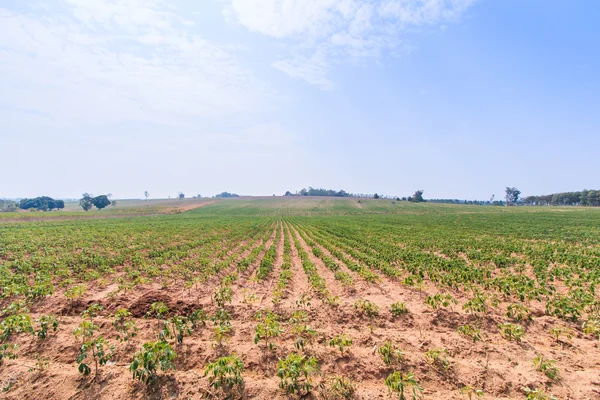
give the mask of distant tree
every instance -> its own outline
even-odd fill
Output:
[[[290,191],[286,191],[285,194],[285,196],[292,196],[293,195]]]
[[[201,198],[202,198],[201,194],[197,194],[196,198],[200,199]]]
[[[421,202],[425,202],[423,195],[424,191],[422,190],[417,190],[412,197],[410,201],[419,203]]]
[[[64,201],[60,200],[54,200],[53,198],[46,196],[43,196],[32,199],[22,199],[19,203],[19,208],[26,210],[29,209],[35,209],[45,211],[56,209],[60,209],[64,208]]]
[[[14,201],[10,200],[6,200],[0,199],[0,212],[13,212],[17,210],[18,206],[18,204]]]
[[[224,192],[215,195],[216,198],[228,198],[239,197],[239,195],[234,193]]]
[[[178,194],[178,199],[179,199],[181,200],[185,198],[185,197],[184,193],[180,192]]]
[[[407,201],[407,197],[402,197],[401,200],[403,201]]]
[[[149,192],[147,191],[146,192],[145,190],[144,195],[147,202],[149,198]]]
[[[405,199],[409,202],[412,202],[413,200],[412,196],[410,196]]]
[[[108,198],[107,195],[101,195],[95,197],[91,199],[92,203],[96,208],[101,209],[105,208],[111,204],[111,202]]]
[[[521,191],[514,187],[506,187],[505,192],[505,197],[507,206],[511,206],[517,204]]]
[[[398,197],[396,197],[396,201],[400,201],[402,200]]]
[[[373,197],[375,199],[379,199],[380,197],[376,192]]]
[[[89,211],[94,205],[93,203],[91,194],[85,192],[79,202],[80,206],[82,207],[84,211]]]

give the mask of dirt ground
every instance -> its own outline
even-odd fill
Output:
[[[259,282],[254,278],[262,257],[275,238],[274,231],[257,259],[233,284],[233,299],[228,307],[235,332],[222,348],[216,347],[212,334],[212,323],[195,331],[174,347],[177,353],[176,370],[162,374],[158,385],[149,386],[133,381],[128,368],[132,355],[144,342],[156,339],[161,324],[158,320],[145,317],[152,303],[162,301],[168,305],[171,315],[188,313],[199,308],[211,314],[218,310],[212,295],[222,277],[235,269],[234,264],[206,283],[187,288],[180,282],[137,286],[126,292],[117,292],[115,283],[88,291],[82,299],[70,304],[60,290],[31,308],[32,318],[52,312],[60,316],[59,332],[42,341],[23,335],[18,336],[20,358],[6,361],[0,368],[1,399],[205,399],[212,391],[203,375],[206,363],[226,354],[235,353],[244,361],[245,390],[242,399],[288,399],[278,387],[277,361],[296,349],[288,318],[298,308],[297,301],[306,293],[311,296],[308,324],[318,333],[314,342],[305,348],[305,352],[318,358],[321,373],[312,380],[317,389],[304,398],[321,398],[321,387],[326,387],[333,376],[346,376],[357,384],[357,397],[363,399],[384,399],[390,397],[383,381],[393,370],[412,371],[424,390],[424,399],[468,399],[459,390],[468,384],[484,391],[486,399],[525,399],[523,387],[540,388],[560,399],[600,399],[600,354],[597,341],[576,333],[571,339],[553,340],[548,333],[548,327],[558,323],[556,319],[545,315],[542,304],[532,303],[531,308],[535,318],[526,326],[527,334],[521,342],[507,341],[498,334],[497,324],[505,321],[501,305],[496,311],[480,317],[466,314],[461,310],[462,292],[453,293],[460,303],[447,309],[433,310],[425,304],[426,295],[435,293],[434,286],[426,283],[421,290],[404,286],[381,275],[378,283],[368,283],[337,260],[354,281],[354,286],[344,287],[319,258],[315,257],[295,226],[283,223],[275,228],[280,230],[275,266],[265,281]],[[100,303],[105,309],[94,320],[100,332],[115,349],[115,358],[101,369],[98,376],[82,377],[76,369],[79,344],[72,333],[81,321],[81,313],[91,303]],[[283,263],[283,236],[297,237],[333,296],[339,296],[339,305],[334,308],[316,297],[312,291],[296,247],[292,244],[292,278],[279,305],[274,307],[272,293]],[[278,349],[272,353],[254,343],[255,312],[267,309],[279,313],[285,333],[275,340]],[[118,342],[109,315],[122,306],[130,310],[139,330],[138,335],[125,343]],[[531,367],[531,361],[538,352],[558,362],[562,377],[555,384]],[[401,365],[391,366],[384,364],[376,349],[389,339],[405,352]],[[451,366],[444,371],[429,364],[424,356],[425,351],[442,347],[446,348]],[[372,320],[357,314],[353,303],[360,299],[366,299],[380,306],[380,315]],[[473,343],[457,333],[456,328],[466,323],[480,324],[485,340]],[[326,344],[330,337],[343,333],[352,338],[353,344],[344,355]],[[410,313],[394,318],[389,311],[391,304],[400,301],[405,303]],[[236,259],[242,259],[261,243],[257,242]],[[46,360],[48,365],[39,370],[40,360]]]

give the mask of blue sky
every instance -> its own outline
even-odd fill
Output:
[[[5,0],[0,3],[0,153],[4,168],[0,197],[78,197],[82,192],[111,193],[117,198],[141,197],[146,189],[155,197],[201,194],[210,195],[226,190],[248,195],[273,194],[311,186],[404,196],[422,188],[428,198],[489,199],[492,194],[502,198],[504,186],[517,186],[526,195],[600,187],[597,150],[600,144],[600,28],[596,22],[600,5],[595,1],[439,0]]]

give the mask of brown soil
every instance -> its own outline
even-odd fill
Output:
[[[277,360],[296,350],[288,318],[297,308],[296,302],[303,294],[312,292],[296,248],[292,242],[292,277],[281,304],[275,310],[280,316],[285,333],[275,340],[278,347],[273,354],[254,344],[255,312],[272,308],[272,290],[281,270],[283,255],[283,234],[288,240],[297,237],[332,294],[340,297],[340,306],[332,307],[312,295],[308,324],[318,332],[317,340],[306,347],[305,352],[318,358],[321,372],[312,383],[325,385],[332,376],[344,375],[358,384],[358,397],[362,399],[386,399],[388,394],[383,382],[393,370],[412,371],[425,390],[424,399],[467,399],[459,391],[465,384],[484,389],[487,399],[524,399],[523,387],[540,387],[560,399],[600,399],[600,360],[597,340],[577,333],[572,338],[556,342],[548,334],[550,326],[568,325],[576,332],[576,325],[558,322],[554,317],[544,316],[540,305],[532,302],[535,320],[525,325],[527,333],[522,342],[510,342],[499,335],[497,324],[506,320],[504,303],[485,316],[467,315],[461,308],[464,300],[460,293],[453,293],[460,303],[445,309],[433,310],[425,304],[426,297],[435,293],[431,284],[424,284],[422,292],[380,275],[381,281],[376,284],[367,283],[337,260],[344,270],[354,278],[354,288],[344,289],[327,267],[317,258],[299,234],[302,229],[284,222],[275,227],[256,261],[233,284],[233,302],[227,307],[232,316],[233,335],[223,348],[216,348],[212,333],[212,322],[196,330],[180,344],[172,344],[178,355],[175,372],[162,373],[158,385],[148,387],[132,380],[128,367],[132,355],[147,341],[156,340],[160,325],[158,320],[145,317],[152,303],[161,301],[168,305],[171,315],[185,315],[201,307],[210,315],[218,309],[211,299],[222,278],[236,268],[236,262],[206,283],[187,288],[177,281],[164,287],[159,283],[137,286],[128,292],[115,294],[115,284],[89,291],[83,299],[70,304],[60,291],[32,307],[32,319],[51,312],[60,315],[60,330],[45,340],[37,340],[28,335],[17,335],[15,340],[20,346],[18,360],[5,360],[0,370],[1,399],[200,399],[212,390],[203,374],[206,363],[230,352],[238,354],[244,361],[245,399],[287,399],[278,388]],[[78,373],[76,361],[80,345],[72,334],[81,321],[81,312],[94,301],[104,306],[104,311],[94,319],[99,331],[115,349],[115,360],[100,369],[99,375],[84,378]],[[128,344],[117,341],[110,314],[119,307],[127,307],[133,315],[140,332]],[[281,232],[274,269],[263,282],[255,282],[253,278],[264,254],[274,240],[276,229]],[[563,378],[554,384],[532,367],[531,360],[539,353],[555,360]],[[375,349],[389,339],[405,353],[404,361],[396,366],[386,366]],[[442,347],[447,350],[451,367],[444,371],[427,363],[424,354],[429,350]],[[380,315],[372,320],[357,314],[353,304],[360,299],[366,299],[380,306]],[[466,323],[480,325],[485,341],[473,343],[457,333],[456,328]],[[326,344],[331,337],[343,333],[352,338],[353,344],[345,355]],[[394,318],[389,311],[391,303],[403,301],[410,312],[406,315]],[[256,240],[250,248],[239,254],[235,261],[243,260],[261,241]],[[35,369],[38,356],[47,359],[48,365],[42,370]],[[244,243],[233,247],[228,254],[234,254]],[[316,389],[312,398],[318,398],[320,391]],[[247,300],[253,294],[256,301]]]

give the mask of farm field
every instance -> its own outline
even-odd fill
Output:
[[[101,210],[95,209],[85,212],[81,207],[78,202],[66,202],[64,210],[44,212],[40,211],[21,210],[17,212],[4,213],[0,213],[0,221],[7,222],[34,221],[57,219],[69,220],[74,219],[87,219],[110,218],[126,216],[148,216],[160,214],[175,214],[184,212],[210,204],[215,200],[204,198],[191,198],[182,200],[176,199],[153,199],[149,201],[136,199],[118,200],[118,206],[114,207],[110,206]]]
[[[0,399],[160,399],[237,398],[268,399],[305,398],[399,398],[402,389],[407,399],[600,399],[600,300],[597,285],[600,281],[600,210],[586,208],[457,206],[355,199],[276,197],[221,200],[187,207],[134,204],[132,213],[114,211],[94,218],[65,218],[71,212],[47,213],[43,218],[17,220],[0,217]]]

